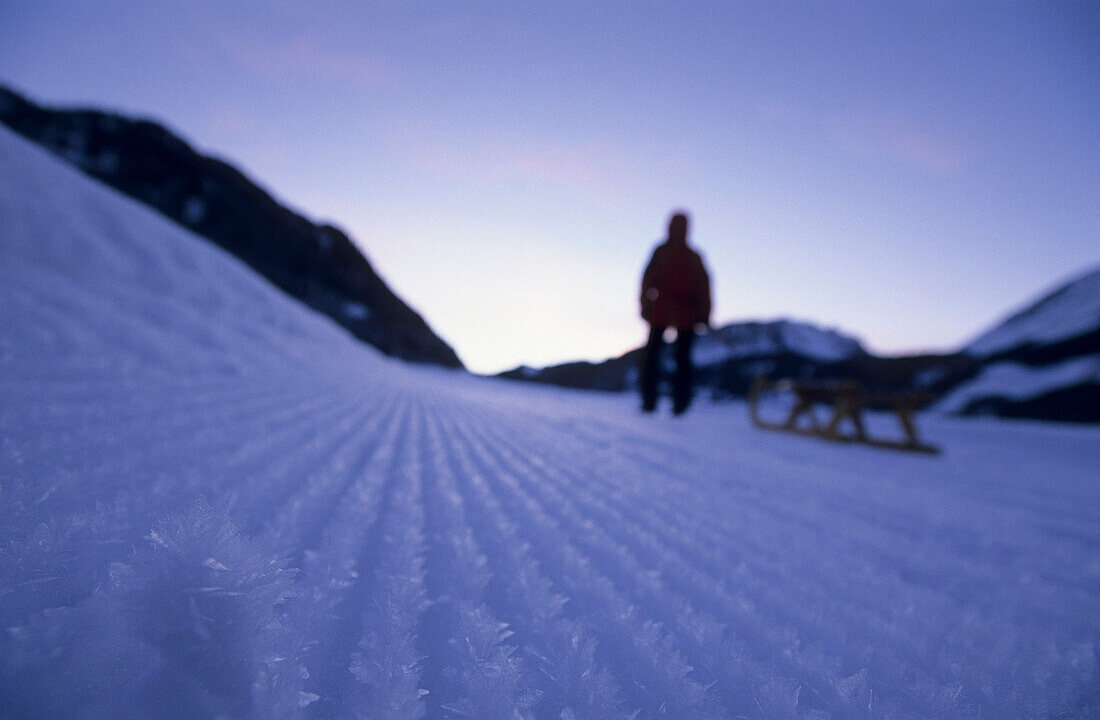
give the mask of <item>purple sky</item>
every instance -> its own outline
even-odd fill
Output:
[[[4,2],[0,0],[0,81],[44,104],[86,104],[161,120],[205,151],[226,158],[306,216],[335,223],[351,233],[384,276],[478,372],[618,354],[644,339],[635,296],[641,270],[672,209],[686,207],[693,216],[692,238],[708,261],[715,287],[715,323],[790,316],[853,332],[877,352],[956,348],[1010,310],[1100,260],[1100,6],[1093,2],[835,2],[499,2]]]

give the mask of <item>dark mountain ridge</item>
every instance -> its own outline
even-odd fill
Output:
[[[434,333],[423,318],[392,292],[348,236],[334,226],[314,223],[279,203],[267,192],[226,162],[198,153],[190,145],[159,124],[90,109],[54,109],[42,107],[0,85],[0,122],[77,166],[87,174],[145,204],[233,254],[286,293],[336,321],[356,337],[396,358],[457,368],[463,367],[455,351]]]

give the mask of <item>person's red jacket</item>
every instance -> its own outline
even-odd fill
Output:
[[[641,292],[641,316],[652,325],[662,327],[674,327],[680,330],[691,329],[698,324],[709,324],[711,305],[709,277],[699,254],[687,246],[685,236],[670,232],[670,239],[656,248],[643,276]]]

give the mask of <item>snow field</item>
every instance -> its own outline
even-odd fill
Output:
[[[946,451],[939,459],[832,445],[752,429],[742,404],[699,404],[684,418],[640,416],[631,398],[516,385],[388,361],[282,297],[210,246],[0,132],[0,634],[0,718],[273,718],[684,719],[1088,718],[1100,712],[1100,449],[1097,429],[923,417],[922,430]]]
[[[505,717],[526,711],[540,700],[541,692],[532,686],[522,658],[511,638],[513,633],[488,605],[486,593],[490,575],[487,558],[481,550],[466,521],[462,501],[443,466],[445,452],[437,425],[433,422],[428,428],[426,476],[441,482],[431,484],[432,498],[425,503],[430,520],[432,547],[429,556],[429,578],[432,582],[433,610],[428,627],[438,624],[440,632],[430,633],[446,643],[428,658],[432,678],[441,677],[441,709],[459,716],[478,717]]]
[[[634,603],[642,604],[660,612],[657,616],[659,622],[678,631],[680,644],[690,647],[699,659],[696,673],[720,666],[727,655],[732,638],[714,616],[693,608],[692,602],[664,585],[661,578],[668,577],[672,586],[696,592],[696,604],[709,593],[713,596],[714,581],[694,571],[695,563],[669,549],[667,544],[655,539],[653,533],[641,530],[599,502],[588,502],[583,508],[573,501],[588,494],[584,482],[567,488],[567,493],[544,493],[546,506],[559,508],[550,522],[567,528],[581,544],[582,562],[592,560],[607,576],[587,579],[588,584],[612,583],[631,590],[629,597],[617,598],[613,588],[608,591],[610,605],[621,607]],[[650,620],[625,634],[665,647],[665,655],[677,653],[675,641]],[[706,700],[696,697],[679,707],[671,706],[670,715],[678,717],[690,712],[698,715],[707,712]],[[527,484],[527,488],[548,489],[552,466],[540,462],[543,474]],[[717,606],[721,611],[745,614],[742,605],[722,597]],[[666,656],[661,671],[672,674],[677,671],[686,676],[688,669]],[[530,500],[519,514],[532,518],[543,515],[543,507]],[[675,697],[670,681],[666,678],[656,697]],[[619,528],[624,538],[615,537],[602,528]],[[698,689],[689,685],[678,694],[695,695]],[[646,647],[646,657],[661,657],[662,653]],[[752,618],[745,625],[750,631],[761,625]],[[729,691],[728,703],[742,690],[743,686]],[[542,536],[553,537],[554,527],[539,531]],[[720,689],[722,684],[708,677],[708,684]]]
[[[601,627],[606,623],[620,634],[605,639],[609,646],[620,646],[626,655],[619,662],[633,664],[639,674],[634,689],[650,694],[648,699],[676,718],[691,713],[699,717],[719,716],[698,682],[687,678],[690,669],[680,659],[673,641],[654,621],[638,618],[630,603],[617,589],[614,573],[627,573],[626,587],[640,586],[640,592],[657,579],[640,569],[629,551],[606,534],[597,524],[578,512],[572,501],[539,482],[552,479],[546,473],[533,478],[530,468],[522,468],[505,445],[499,444],[496,453],[502,465],[485,473],[486,477],[499,479],[492,489],[510,506],[513,520],[522,519],[528,527],[536,528],[531,539],[542,553],[560,553],[561,557],[543,557],[547,567],[562,567],[558,581],[595,617]],[[467,440],[473,447],[480,447],[476,439]],[[488,463],[490,456],[486,453],[481,458]]]
[[[607,670],[594,662],[593,653],[595,643],[585,622],[564,620],[561,609],[568,599],[554,592],[552,583],[542,572],[532,553],[530,544],[520,539],[518,524],[506,517],[498,501],[488,489],[465,447],[453,443],[447,461],[450,471],[442,476],[452,478],[450,494],[457,501],[464,500],[468,517],[481,518],[472,531],[484,544],[488,553],[490,595],[501,614],[517,631],[517,639],[523,639],[529,666],[535,666],[534,685],[542,694],[541,704],[554,707],[561,705],[564,713],[577,713],[581,716],[624,717],[618,694],[618,683]],[[453,437],[459,437],[457,428],[449,425]]]

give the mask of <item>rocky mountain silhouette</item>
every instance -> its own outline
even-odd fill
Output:
[[[331,318],[354,335],[386,354],[401,359],[456,368],[463,367],[455,351],[432,331],[422,317],[394,294],[347,235],[332,225],[316,224],[276,201],[267,191],[226,162],[201,154],[161,124],[91,109],[56,109],[39,106],[12,90],[0,86],[0,122],[79,167],[84,172],[152,208],[230,252],[289,295]]]

